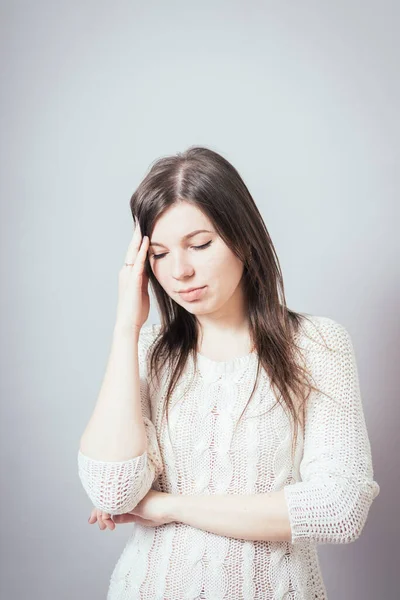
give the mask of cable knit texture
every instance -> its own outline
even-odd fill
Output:
[[[173,395],[169,417],[170,441],[162,413],[167,381],[164,373],[159,386],[148,380],[150,346],[160,330],[160,325],[143,326],[139,341],[142,410],[148,438],[148,450],[140,456],[120,462],[97,461],[78,452],[79,477],[93,505],[114,515],[131,511],[151,488],[168,493],[189,495],[230,494],[260,494],[284,489],[292,533],[291,542],[248,541],[220,536],[177,522],[149,528],[136,523],[129,525],[130,536],[111,575],[107,600],[327,600],[327,595],[318,560],[317,545],[324,543],[347,543],[357,540],[364,526],[371,504],[381,489],[373,477],[371,450],[361,401],[356,361],[351,338],[345,327],[327,317],[309,316],[311,323],[305,320],[295,339],[302,349],[315,386],[327,394],[312,392],[309,398],[304,431],[300,428],[293,464],[291,458],[292,431],[287,413],[277,402],[266,373],[262,371],[260,385],[234,432],[235,426],[252,390],[257,370],[257,352],[218,363],[198,353],[198,370],[191,357]]]

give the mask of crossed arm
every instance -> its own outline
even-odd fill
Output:
[[[168,495],[166,506],[166,518],[220,535],[240,539],[248,540],[291,541],[291,530],[288,512],[283,490],[264,494],[242,495]]]
[[[186,524],[224,536],[248,540],[290,541],[294,543],[310,540],[316,543],[348,543],[356,540],[364,527],[371,504],[381,490],[374,479],[371,451],[361,400],[355,355],[350,336],[344,327],[329,319],[324,319],[323,323],[331,350],[310,350],[310,361],[317,385],[324,393],[310,395],[304,434],[304,446],[297,479],[278,491],[254,495],[188,495],[166,494],[149,489],[162,467],[155,428],[150,419],[146,419],[148,435],[148,451],[139,457],[115,463],[96,461],[80,455],[80,477],[94,505],[101,510],[117,515],[136,511],[139,506],[152,509],[142,517],[152,519],[154,515]]]

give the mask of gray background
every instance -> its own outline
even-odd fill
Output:
[[[1,315],[2,319],[1,434],[1,599],[105,599],[110,574],[129,534],[129,524],[103,531],[86,523],[92,507],[78,479],[76,458],[81,436],[96,402],[109,353],[117,296],[117,275],[132,233],[129,198],[154,159],[200,143],[222,153],[240,171],[264,217],[282,265],[288,304],[293,309],[333,318],[347,327],[354,342],[376,478],[381,488],[361,537],[354,544],[319,546],[320,558],[330,600],[393,598],[398,588],[399,416],[398,388],[399,290],[398,194],[399,190],[399,4],[394,1],[275,2],[215,1],[202,2],[52,1],[1,2]],[[153,303],[148,323],[160,321]]]

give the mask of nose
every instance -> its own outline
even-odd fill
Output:
[[[172,277],[178,281],[185,279],[193,275],[194,270],[193,267],[187,259],[183,256],[178,256],[173,259],[172,270]]]

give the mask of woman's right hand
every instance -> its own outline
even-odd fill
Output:
[[[99,509],[93,508],[88,521],[89,524],[94,524],[96,521],[100,530],[104,530],[106,529],[113,530],[116,528],[116,524],[137,523],[149,527],[156,527],[165,524],[169,524],[173,521],[166,517],[160,520],[155,521],[146,519],[132,513],[124,513],[111,516],[110,513],[106,513]]]
[[[142,238],[139,222],[135,216],[135,221],[136,225],[133,236],[128,248],[125,259],[125,263],[132,266],[123,265],[119,273],[118,284],[118,301],[116,323],[117,328],[140,331],[140,330],[148,318],[150,307],[150,300],[148,290],[148,283],[149,279],[145,269],[145,262],[149,245],[149,239],[147,235]]]

